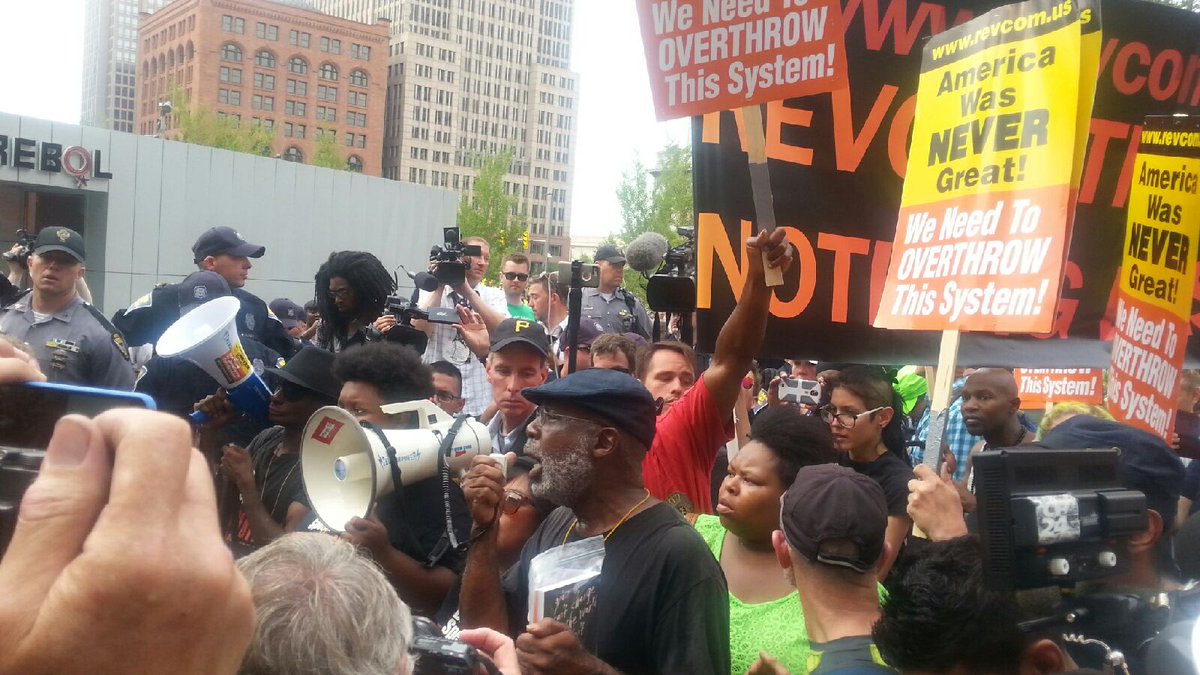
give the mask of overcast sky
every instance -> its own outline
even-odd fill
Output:
[[[581,235],[602,235],[618,229],[620,213],[614,194],[623,173],[639,154],[647,164],[653,164],[657,150],[671,140],[686,144],[689,126],[685,119],[662,124],[655,122],[633,0],[576,0],[573,68],[580,73],[581,84],[571,232]],[[5,64],[0,79],[0,111],[72,123],[79,122],[82,60],[83,0],[0,0],[0,26],[6,27],[0,43],[0,63]]]

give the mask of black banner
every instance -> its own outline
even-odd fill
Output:
[[[850,90],[767,104],[765,122],[776,218],[796,246],[799,260],[776,291],[763,356],[896,364],[936,362],[939,333],[874,329],[870,326],[888,269],[912,124],[923,40],[1005,3],[967,0],[950,5],[918,0],[842,0]],[[1200,15],[1140,0],[1102,0],[1100,73],[1071,246],[1054,331],[1046,336],[963,335],[959,364],[1036,367],[1107,367],[1127,196],[1143,118],[1150,114],[1200,113]],[[754,211],[746,156],[740,140],[738,115],[727,112],[693,120],[693,138],[699,300],[698,339],[701,350],[712,351],[717,333],[732,310],[744,273],[740,243],[753,229]],[[1200,341],[1188,340],[1189,355],[1200,356]],[[1192,327],[1200,327],[1200,304],[1194,303]]]

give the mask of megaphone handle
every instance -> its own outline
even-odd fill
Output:
[[[193,412],[188,416],[191,423],[196,426],[202,425],[209,421],[209,416],[201,411],[198,410]]]

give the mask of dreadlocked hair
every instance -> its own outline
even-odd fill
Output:
[[[319,342],[332,346],[335,340],[339,342],[346,338],[346,332],[351,320],[358,317],[368,317],[372,320],[382,314],[386,306],[386,299],[398,288],[395,280],[376,256],[371,253],[362,251],[338,251],[330,254],[328,260],[321,265],[315,276],[315,297],[321,319],[318,337]],[[344,316],[338,312],[329,291],[330,280],[336,277],[344,279],[355,293],[356,306],[352,316]]]

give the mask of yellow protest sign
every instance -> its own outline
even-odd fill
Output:
[[[1000,8],[931,38],[924,50],[912,140],[890,269],[874,325],[887,328],[1016,332],[1048,332],[1052,326],[1088,129],[1099,49],[1098,14],[1091,3],[1074,0],[1032,0]]]
[[[1200,221],[1200,118],[1149,117],[1141,135],[1132,175],[1121,271],[1107,400],[1110,412],[1121,422],[1142,428],[1169,441],[1174,427],[1174,417],[1191,311]]]

